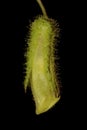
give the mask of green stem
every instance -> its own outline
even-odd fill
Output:
[[[44,17],[48,18],[45,8],[41,0],[36,0],[40,7],[44,16]]]

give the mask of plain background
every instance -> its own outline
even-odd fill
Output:
[[[1,94],[2,104],[1,106],[2,110],[1,112],[2,116],[2,120],[4,123],[3,127],[5,126],[13,129],[14,128],[23,128],[24,130],[36,128],[41,130],[51,128],[54,130],[56,129],[69,128],[70,123],[72,127],[75,120],[76,115],[75,114],[75,118],[73,114],[73,112],[76,108],[73,104],[74,100],[73,95],[75,88],[73,88],[73,84],[71,81],[70,73],[72,69],[71,67],[70,69],[70,64],[71,58],[70,60],[69,56],[67,60],[67,52],[70,52],[70,47],[68,50],[67,46],[71,47],[70,46],[70,42],[72,46],[72,42],[71,38],[65,39],[66,28],[65,27],[65,11],[68,6],[65,6],[65,5],[64,1],[60,0],[59,1],[55,0],[56,1],[42,0],[42,1],[47,11],[49,17],[55,19],[59,24],[61,31],[60,30],[61,35],[59,48],[60,60],[61,71],[62,91],[62,96],[60,101],[51,109],[47,112],[43,114],[39,115],[35,115],[35,107],[31,92],[29,89],[27,94],[25,95],[23,87],[24,71],[24,54],[26,42],[26,39],[28,31],[29,22],[33,20],[36,16],[42,14],[42,13],[38,5],[35,0],[29,0],[28,2],[26,1],[20,1],[22,2],[14,1],[8,2],[3,3],[3,7],[2,11],[3,13],[2,18],[2,22],[3,24],[1,25],[2,29],[2,33],[5,37],[2,37],[3,41],[2,47],[2,51],[1,55],[3,55],[3,59],[2,63],[4,63],[3,67],[4,73],[2,73],[2,78],[3,80],[1,81],[4,87],[0,87],[2,88]],[[65,66],[67,66],[67,67],[70,71],[69,73],[65,71]],[[66,21],[69,23],[70,19],[70,18]],[[71,25],[68,25],[67,31],[70,26]],[[74,120],[71,120],[73,116]]]

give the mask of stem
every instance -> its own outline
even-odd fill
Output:
[[[48,18],[45,8],[41,0],[36,0],[40,7],[44,16],[44,17]]]

